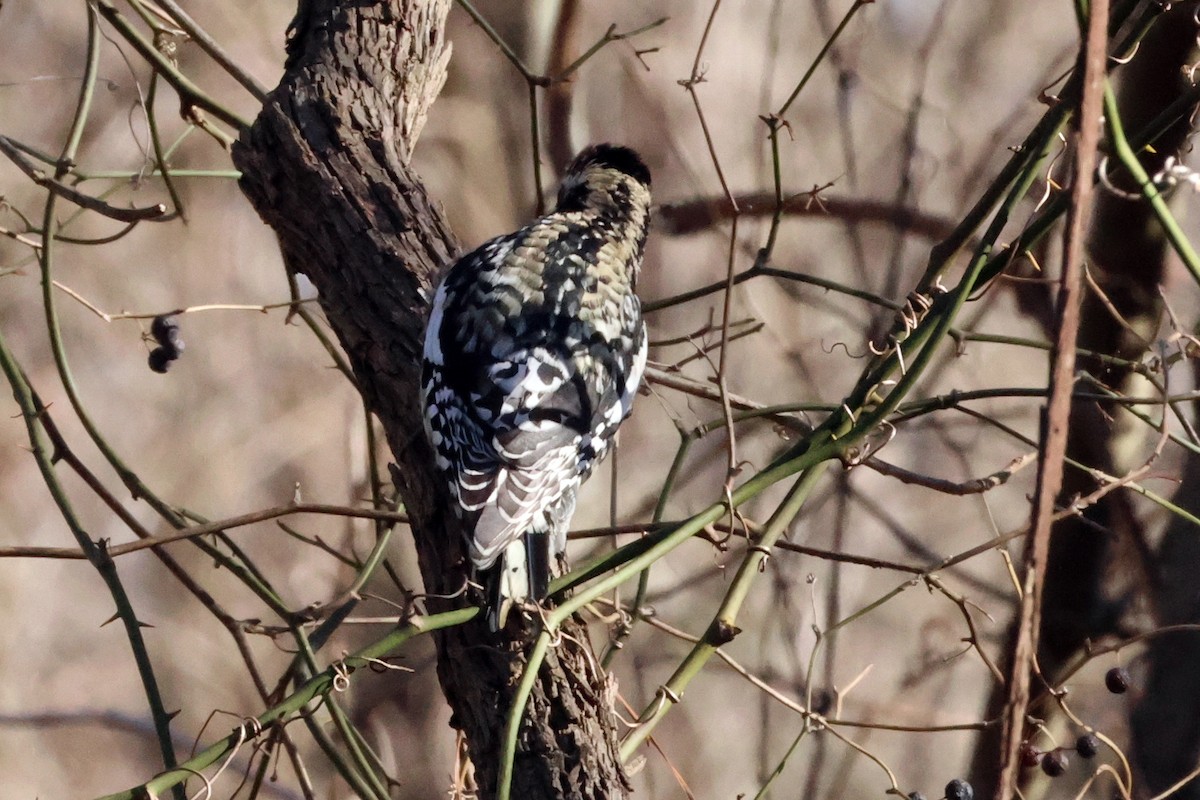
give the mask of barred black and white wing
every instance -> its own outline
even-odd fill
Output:
[[[556,211],[507,236],[496,238],[459,260],[445,276],[434,297],[424,345],[423,397],[426,431],[470,539],[470,556],[477,570],[490,570],[501,557],[500,594],[520,600],[529,594],[538,599],[549,579],[550,562],[562,554],[577,489],[607,452],[620,423],[629,413],[645,367],[647,339],[634,286],[644,244],[649,200],[649,176],[640,160],[628,162],[625,149],[602,146],[582,153],[564,181]]]

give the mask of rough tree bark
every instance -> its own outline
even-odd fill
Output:
[[[426,591],[433,595],[456,595],[465,583],[465,547],[439,483],[433,479],[431,454],[424,440],[417,400],[421,334],[430,287],[437,273],[457,252],[444,220],[408,163],[429,107],[444,82],[450,50],[443,31],[450,0],[382,0],[378,2],[302,0],[289,34],[286,72],[250,129],[234,147],[233,158],[243,175],[241,186],[265,222],[276,230],[287,270],[307,275],[320,291],[320,302],[349,359],[364,397],[380,420],[394,456],[396,486],[410,518]],[[627,796],[628,784],[620,764],[609,687],[592,653],[583,623],[573,623],[543,667],[525,715],[514,770],[512,795],[521,798],[610,798]],[[482,798],[495,796],[504,718],[528,653],[525,643],[490,635],[479,618],[437,636],[439,682],[453,711],[452,723],[465,732]],[[431,612],[468,604],[460,594],[452,599],[428,598]]]

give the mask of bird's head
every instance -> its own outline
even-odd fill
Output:
[[[630,216],[644,217],[649,208],[651,179],[649,170],[636,152],[627,147],[610,144],[597,144],[589,147],[580,152],[567,167],[558,194],[556,212],[592,210]]]

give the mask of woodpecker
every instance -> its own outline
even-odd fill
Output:
[[[581,151],[566,169],[553,212],[512,233],[492,239],[453,263],[436,289],[424,338],[421,396],[425,431],[467,537],[472,565],[489,586],[488,619],[492,631],[502,629],[513,604],[545,598],[552,571],[563,569],[567,530],[575,508],[577,489],[610,450],[619,425],[630,413],[646,364],[647,336],[636,288],[650,217],[650,172],[636,152],[626,147],[602,143]]]

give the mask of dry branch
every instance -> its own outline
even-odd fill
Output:
[[[1087,31],[1080,59],[1083,75],[1082,95],[1077,120],[1078,128],[1072,201],[1067,216],[1063,265],[1056,311],[1056,335],[1051,361],[1050,396],[1044,415],[1038,474],[1033,511],[1033,537],[1026,554],[1022,597],[1008,681],[1003,736],[1000,754],[1001,773],[996,793],[997,800],[1009,800],[1015,794],[1022,761],[1018,751],[1025,736],[1027,707],[1029,702],[1031,673],[1035,670],[1043,588],[1056,500],[1062,481],[1067,447],[1072,393],[1075,381],[1075,351],[1080,322],[1085,228],[1090,208],[1100,132],[1102,96],[1106,76],[1108,0],[1095,0],[1090,4]]]

